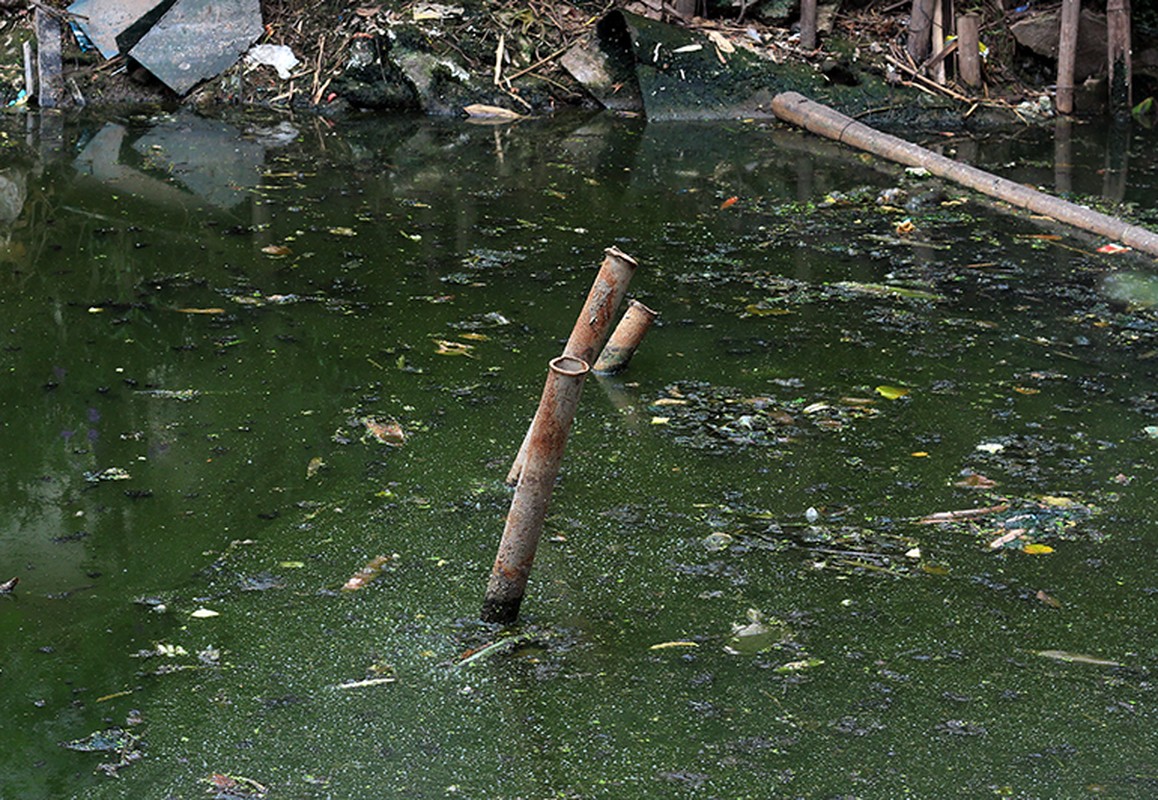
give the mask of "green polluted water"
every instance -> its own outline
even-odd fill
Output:
[[[996,209],[972,195],[787,130],[752,124],[656,125],[598,115],[498,127],[402,119],[216,121],[181,114],[70,121],[6,118],[1,277],[0,580],[20,579],[0,600],[1,798],[160,798],[1151,797],[1158,789],[1153,681],[1157,583],[1153,572],[1158,321],[1146,291],[1152,258],[1096,253],[1101,242]],[[511,493],[502,483],[536,403],[549,360],[559,353],[608,245],[640,261],[629,292],[662,315],[624,374],[588,379],[518,625],[504,632],[477,619]],[[1074,132],[1072,192],[1101,192],[1087,177],[1114,151],[1114,197],[1144,220],[1155,202],[1153,133],[1133,129],[1124,150],[1096,132]],[[952,143],[989,168],[1049,186],[1052,130]]]

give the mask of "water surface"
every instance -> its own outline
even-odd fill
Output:
[[[8,119],[1,241],[0,576],[21,581],[0,603],[4,724],[0,797],[572,798],[619,797],[1150,797],[1158,790],[1153,686],[1156,584],[1152,569],[1158,338],[1152,258],[1097,254],[1098,242],[788,130],[753,124],[657,125],[599,115],[501,127],[411,119],[203,119],[181,114],[91,120]],[[476,620],[510,495],[502,479],[606,247],[614,244],[641,262],[630,291],[662,315],[625,374],[588,381],[519,626],[504,633]],[[1077,128],[1068,146],[1050,130],[924,140],[992,170],[1088,201],[1121,202],[1141,220],[1154,222],[1154,133]],[[59,745],[119,727],[118,751],[78,752]],[[379,555],[377,578],[353,592],[340,587]],[[462,665],[469,654],[512,633],[517,642]],[[971,509],[985,511],[938,523],[927,516]],[[406,441],[374,436],[396,423]]]

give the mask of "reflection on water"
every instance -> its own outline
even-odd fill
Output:
[[[943,187],[790,131],[755,125],[650,125],[600,114],[494,128],[405,118],[209,120],[184,114],[112,119],[4,118],[11,156],[0,169],[0,446],[0,581],[21,577],[14,595],[0,597],[2,797],[195,797],[213,791],[292,797],[1052,796],[1153,794],[1151,577],[1155,325],[1145,260],[1096,254],[1085,237],[1055,239],[1022,215],[1004,217]],[[626,373],[586,391],[524,608],[518,641],[486,651],[499,633],[474,621],[510,496],[502,482],[543,380],[608,244],[641,261],[631,293],[662,314]],[[958,156],[1034,183],[1153,206],[1151,134],[1057,129],[950,142]],[[126,755],[58,747],[119,728],[129,730],[145,755],[110,778],[93,771]],[[391,448],[365,433],[367,417],[401,427],[405,443]],[[357,590],[341,590],[362,566],[387,565]],[[877,199],[899,187],[918,202],[895,208]],[[981,510],[934,525],[928,514]]]

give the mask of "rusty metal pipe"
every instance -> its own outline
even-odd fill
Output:
[[[620,371],[625,368],[654,321],[658,313],[637,300],[629,300],[629,307],[615,329],[595,364],[594,369],[597,373],[612,374]]]
[[[589,366],[585,360],[565,355],[550,361],[548,376],[530,432],[525,464],[518,481],[484,599],[481,615],[482,621],[509,624],[517,619],[547,512],[548,506]]]
[[[613,246],[605,249],[605,257],[564,349],[563,354],[591,364],[607,340],[616,311],[626,293],[628,285],[638,264],[632,257]],[[516,485],[526,460],[526,454],[534,422],[527,432],[506,478],[507,485]]]

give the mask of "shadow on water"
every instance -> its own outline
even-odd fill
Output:
[[[5,118],[7,162],[0,174],[0,359],[7,389],[0,398],[0,580],[21,579],[0,601],[3,797],[979,797],[1151,796],[1155,791],[1152,521],[1158,332],[1149,259],[1096,253],[1099,243],[995,210],[959,191],[781,129],[756,124],[654,125],[602,115],[493,127],[414,119],[206,119],[182,114],[101,119]],[[662,315],[626,374],[588,384],[518,627],[503,633],[475,621],[510,496],[502,482],[543,380],[608,244],[641,261],[631,292]],[[1123,145],[1098,131],[1041,131],[947,144],[960,157],[1057,188],[1125,203],[1144,220],[1154,199],[1153,134],[1129,130],[1112,181],[1090,179]]]

